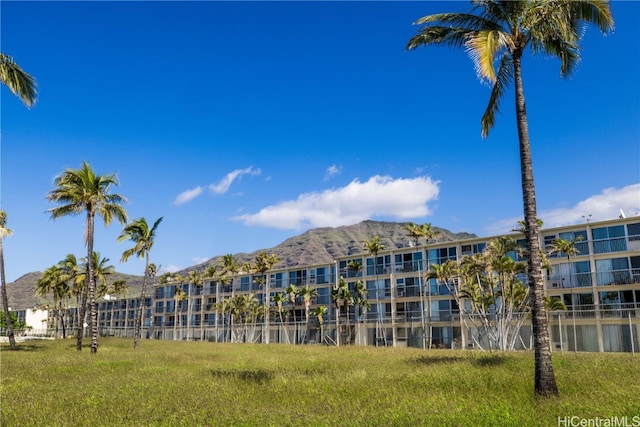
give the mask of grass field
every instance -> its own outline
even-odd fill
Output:
[[[74,340],[21,342],[19,351],[9,351],[7,345],[2,346],[0,356],[0,424],[6,426],[377,426],[558,426],[558,416],[575,423],[581,420],[620,421],[640,426],[640,357],[628,354],[554,353],[554,365],[561,396],[556,399],[535,399],[533,395],[533,356],[530,352],[509,354],[397,348],[260,345],[146,341],[134,352],[132,340],[101,339],[98,354],[91,355],[88,347],[78,354]]]

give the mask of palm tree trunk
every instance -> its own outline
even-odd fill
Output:
[[[5,278],[4,259],[3,252],[2,239],[0,236],[0,282],[4,315],[5,313],[6,329],[7,335],[9,339],[11,349],[17,349],[17,346],[14,334],[11,320],[9,311],[8,298]]]
[[[96,291],[95,268],[93,254],[94,232],[94,215],[90,210],[87,215],[87,249],[88,251],[87,272],[89,283],[88,290],[89,294],[90,312],[91,344],[91,353],[96,355],[98,347],[97,339],[98,331],[98,318],[96,296]]]
[[[136,318],[134,328],[134,349],[138,349],[141,336],[142,319],[143,313],[145,296],[147,281],[148,272],[149,266],[149,258],[148,251],[145,255],[145,269],[144,273],[139,306],[136,314]]]
[[[535,378],[534,386],[536,395],[557,395],[558,393],[552,362],[547,320],[544,302],[544,287],[541,268],[541,259],[538,233],[536,201],[531,152],[521,70],[521,49],[513,53],[514,69],[516,113],[520,153],[522,185],[524,208],[525,233],[528,252],[528,282],[533,291],[531,295],[532,317],[532,329],[534,340]]]

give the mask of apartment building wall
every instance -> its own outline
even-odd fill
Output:
[[[268,273],[268,288],[257,273],[237,273],[230,284],[206,279],[201,287],[186,283],[156,283],[145,305],[145,335],[151,338],[220,341],[232,339],[259,342],[269,342],[316,342],[320,340],[320,326],[314,317],[307,325],[303,300],[298,296],[295,305],[287,304],[290,314],[283,323],[275,313],[270,316],[269,332],[261,319],[241,327],[216,310],[216,304],[237,295],[254,294],[260,304],[268,301],[273,308],[272,297],[292,284],[298,287],[310,286],[318,290],[319,296],[311,301],[311,309],[321,305],[329,308],[322,324],[324,341],[364,345],[382,345],[445,348],[471,346],[468,332],[461,326],[458,308],[447,287],[433,279],[425,280],[425,273],[432,264],[441,264],[447,260],[460,261],[464,256],[482,252],[488,243],[499,235],[447,242],[433,241],[413,247],[381,251],[375,257],[365,252],[337,258],[333,263],[274,270]],[[541,247],[549,246],[557,237],[569,240],[580,239],[576,244],[579,253],[568,258],[563,253],[550,255],[551,269],[545,271],[545,286],[548,297],[561,299],[567,306],[567,311],[549,313],[551,334],[554,350],[607,351],[636,351],[640,348],[640,216],[540,230]],[[99,325],[104,335],[132,334],[137,299],[104,301],[99,304]],[[362,312],[355,306],[337,309],[330,292],[342,276],[352,291],[359,279],[365,284],[370,308]],[[522,328],[518,348],[527,348],[530,344],[530,324],[526,321]],[[187,298],[179,302],[175,297],[176,288],[182,288]],[[348,268],[352,260],[363,265],[360,272]],[[513,234],[513,238],[523,243],[523,235]]]

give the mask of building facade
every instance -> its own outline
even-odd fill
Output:
[[[411,247],[381,251],[374,256],[365,252],[336,259],[333,263],[272,270],[264,275],[253,272],[239,272],[224,278],[204,278],[201,284],[155,282],[152,293],[144,302],[143,337],[170,340],[201,340],[213,342],[312,343],[443,348],[473,348],[480,342],[472,339],[474,331],[466,328],[450,287],[433,278],[427,279],[425,273],[449,260],[458,263],[465,257],[481,253],[495,236],[445,242],[433,241]],[[549,247],[557,238],[575,242],[576,254],[551,253],[545,275],[545,287],[548,298],[562,301],[567,309],[548,312],[553,351],[636,352],[640,346],[640,216],[540,230],[541,248]],[[134,321],[139,299],[101,301],[99,305],[99,327],[101,335],[133,336]],[[366,301],[332,297],[332,290],[343,283],[353,296],[359,286],[366,289]],[[531,348],[530,320],[524,320],[519,328],[515,348]],[[311,298],[293,294],[292,289],[312,289]],[[68,328],[74,330],[74,315],[72,310],[68,317]],[[512,234],[512,238],[524,246],[524,235]],[[514,252],[513,259],[523,260]]]

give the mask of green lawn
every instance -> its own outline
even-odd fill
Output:
[[[558,426],[558,417],[579,417],[572,420],[627,417],[627,424],[640,426],[640,357],[628,354],[554,353],[554,365],[561,396],[556,399],[534,399],[533,394],[533,356],[530,352],[509,354],[397,348],[302,346],[229,344],[153,341],[143,340],[137,352],[131,340],[101,338],[98,355],[91,355],[88,347],[78,354],[74,340],[20,342],[20,351],[9,351],[6,344],[1,347],[0,424],[4,426],[281,426],[294,425],[317,426]]]

